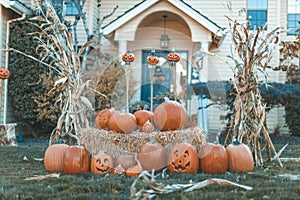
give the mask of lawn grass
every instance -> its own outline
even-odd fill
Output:
[[[8,146],[4,147],[0,147],[0,200],[13,199],[70,199],[130,199],[130,187],[135,179],[123,176],[110,174],[106,175],[95,175],[89,172],[76,175],[68,175],[61,173],[59,178],[48,178],[41,180],[26,180],[24,179],[38,175],[47,175],[52,173],[45,170],[43,162],[35,160],[34,158],[42,158],[47,147],[35,146],[13,146]],[[253,173],[228,173],[212,175],[203,173],[200,171],[196,174],[179,174],[167,172],[168,178],[157,177],[156,181],[159,183],[169,184],[199,182],[211,178],[222,178],[237,183],[253,187],[253,190],[247,191],[243,189],[231,186],[211,185],[201,189],[188,192],[181,191],[165,195],[158,195],[153,199],[258,199],[300,199],[300,181],[288,179],[283,177],[278,178],[277,175],[288,174],[296,175],[300,176],[300,163],[294,162],[283,163],[283,169],[275,162],[266,162],[264,167],[256,167]],[[288,145],[281,157],[300,157],[300,145]],[[137,185],[137,190],[143,189],[150,189],[142,182]],[[281,148],[284,144],[276,144],[277,149]]]

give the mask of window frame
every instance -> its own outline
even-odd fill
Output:
[[[268,5],[269,1],[267,0],[265,0],[266,2],[260,5],[257,5],[261,3],[261,0],[256,0],[256,4],[255,6],[251,5],[251,8],[250,5],[250,1],[252,0],[247,0],[246,5],[247,9],[247,20],[251,23],[250,30],[254,30],[258,28],[259,26],[263,26],[267,23],[268,19]],[[255,20],[251,20],[251,18],[249,18],[251,15],[249,15],[249,12],[254,12],[257,16],[258,12],[264,13],[262,14],[265,15],[265,18],[256,18],[251,17]],[[267,27],[266,25],[265,30]],[[264,23],[259,23],[262,22]],[[253,23],[254,22],[256,23]]]
[[[287,3],[287,26],[286,24],[287,31],[287,35],[299,35],[300,33],[296,31],[299,29],[300,29],[300,1],[292,0],[288,0]],[[290,6],[292,9],[293,7],[295,12],[291,12],[290,10]],[[294,20],[292,20],[288,19],[292,16],[293,16]],[[289,29],[294,29],[290,31],[289,30]],[[296,25],[299,24],[298,26]]]

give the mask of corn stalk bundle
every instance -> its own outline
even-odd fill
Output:
[[[86,128],[89,127],[88,119],[86,113],[86,108],[93,109],[92,105],[88,99],[81,95],[86,88],[89,88],[89,81],[83,81],[82,76],[80,57],[85,48],[96,43],[91,41],[83,45],[77,53],[74,48],[74,44],[73,37],[66,26],[62,24],[53,7],[47,0],[36,0],[36,6],[43,19],[40,25],[38,24],[33,24],[39,28],[40,32],[29,33],[38,41],[37,51],[42,57],[38,59],[15,49],[10,49],[28,57],[40,63],[44,66],[48,68],[57,75],[53,90],[60,86],[60,93],[56,103],[60,111],[60,115],[58,119],[57,124],[51,134],[49,142],[50,144],[54,143],[60,138],[69,138],[71,143],[73,138],[80,145],[78,134],[82,128]]]
[[[271,149],[276,153],[275,149],[269,136],[266,124],[266,105],[263,100],[258,88],[259,82],[259,73],[262,73],[267,81],[267,76],[266,69],[269,68],[269,63],[272,57],[272,51],[279,41],[278,37],[280,33],[279,27],[267,33],[262,25],[257,30],[249,31],[250,26],[249,22],[244,23],[239,23],[228,18],[229,20],[230,31],[232,36],[232,41],[231,56],[228,57],[235,63],[232,69],[234,76],[231,82],[235,96],[233,107],[233,113],[230,124],[229,130],[225,142],[226,144],[230,138],[232,140],[236,139],[241,142],[248,144],[252,151],[255,161],[257,165],[263,165],[261,141],[263,137],[269,159],[270,161],[270,153]],[[279,159],[277,161],[282,165]]]

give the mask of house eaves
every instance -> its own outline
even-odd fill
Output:
[[[29,8],[19,1],[2,0],[1,0],[1,4],[6,8],[10,9],[17,13],[21,15],[22,14],[30,14],[31,12],[31,10]]]
[[[104,26],[102,30],[104,35],[108,35],[135,17],[156,3],[160,1],[161,0],[144,0],[130,9],[128,10],[123,14],[105,26]],[[218,36],[222,36],[223,35],[221,27],[219,26],[207,17],[202,14],[198,11],[193,8],[182,0],[165,0],[170,3],[186,14],[213,33]]]

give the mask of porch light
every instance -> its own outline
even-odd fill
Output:
[[[167,15],[163,15],[164,21],[164,32],[162,36],[161,34],[160,41],[160,47],[163,49],[167,49],[169,45],[169,39],[167,34],[166,36],[166,21]]]

